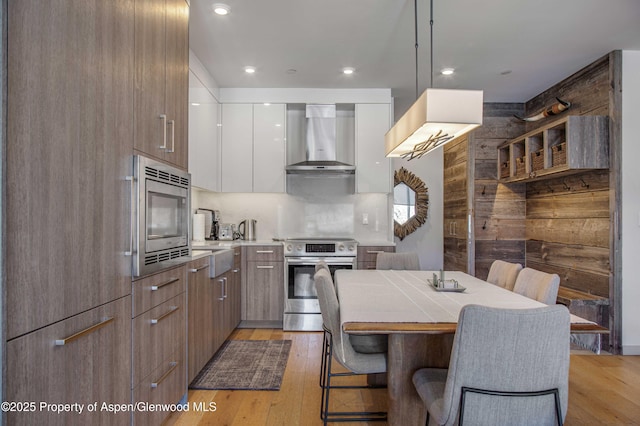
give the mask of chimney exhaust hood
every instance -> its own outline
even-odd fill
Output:
[[[336,106],[333,104],[308,104],[305,109],[306,125],[306,161],[288,165],[286,169],[287,174],[355,174],[355,166],[340,162],[336,160]]]

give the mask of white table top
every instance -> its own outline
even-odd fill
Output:
[[[339,270],[334,274],[340,306],[341,321],[343,328],[345,323],[422,323],[427,324],[456,323],[461,309],[466,304],[476,304],[500,308],[521,309],[543,307],[544,304],[459,271],[445,271],[445,279],[456,279],[460,285],[467,289],[463,292],[447,292],[437,291],[426,281],[433,276],[434,271],[355,270]],[[571,323],[594,324],[588,320],[572,315]]]

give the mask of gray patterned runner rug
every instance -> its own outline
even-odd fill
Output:
[[[205,366],[190,385],[190,389],[227,390],[279,390],[291,347],[291,340],[228,340]]]

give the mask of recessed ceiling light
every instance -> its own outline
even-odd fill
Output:
[[[256,69],[255,67],[251,66],[246,66],[244,69],[246,73],[252,74],[255,73]]]
[[[452,75],[454,73],[454,69],[452,68],[445,68],[441,70],[442,75]]]
[[[343,68],[343,73],[347,75],[350,75],[354,73],[355,69],[351,67],[347,67]]]
[[[229,6],[225,4],[215,4],[214,3],[213,8],[214,13],[218,14],[223,16],[229,14],[230,10]]]

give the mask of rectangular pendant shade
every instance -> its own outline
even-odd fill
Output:
[[[465,90],[427,89],[385,135],[385,157],[399,157],[414,150],[415,145],[425,141],[441,132],[441,136],[447,134],[453,140],[469,132],[482,124],[483,108],[483,90]],[[427,149],[425,153],[441,145],[437,145]]]

